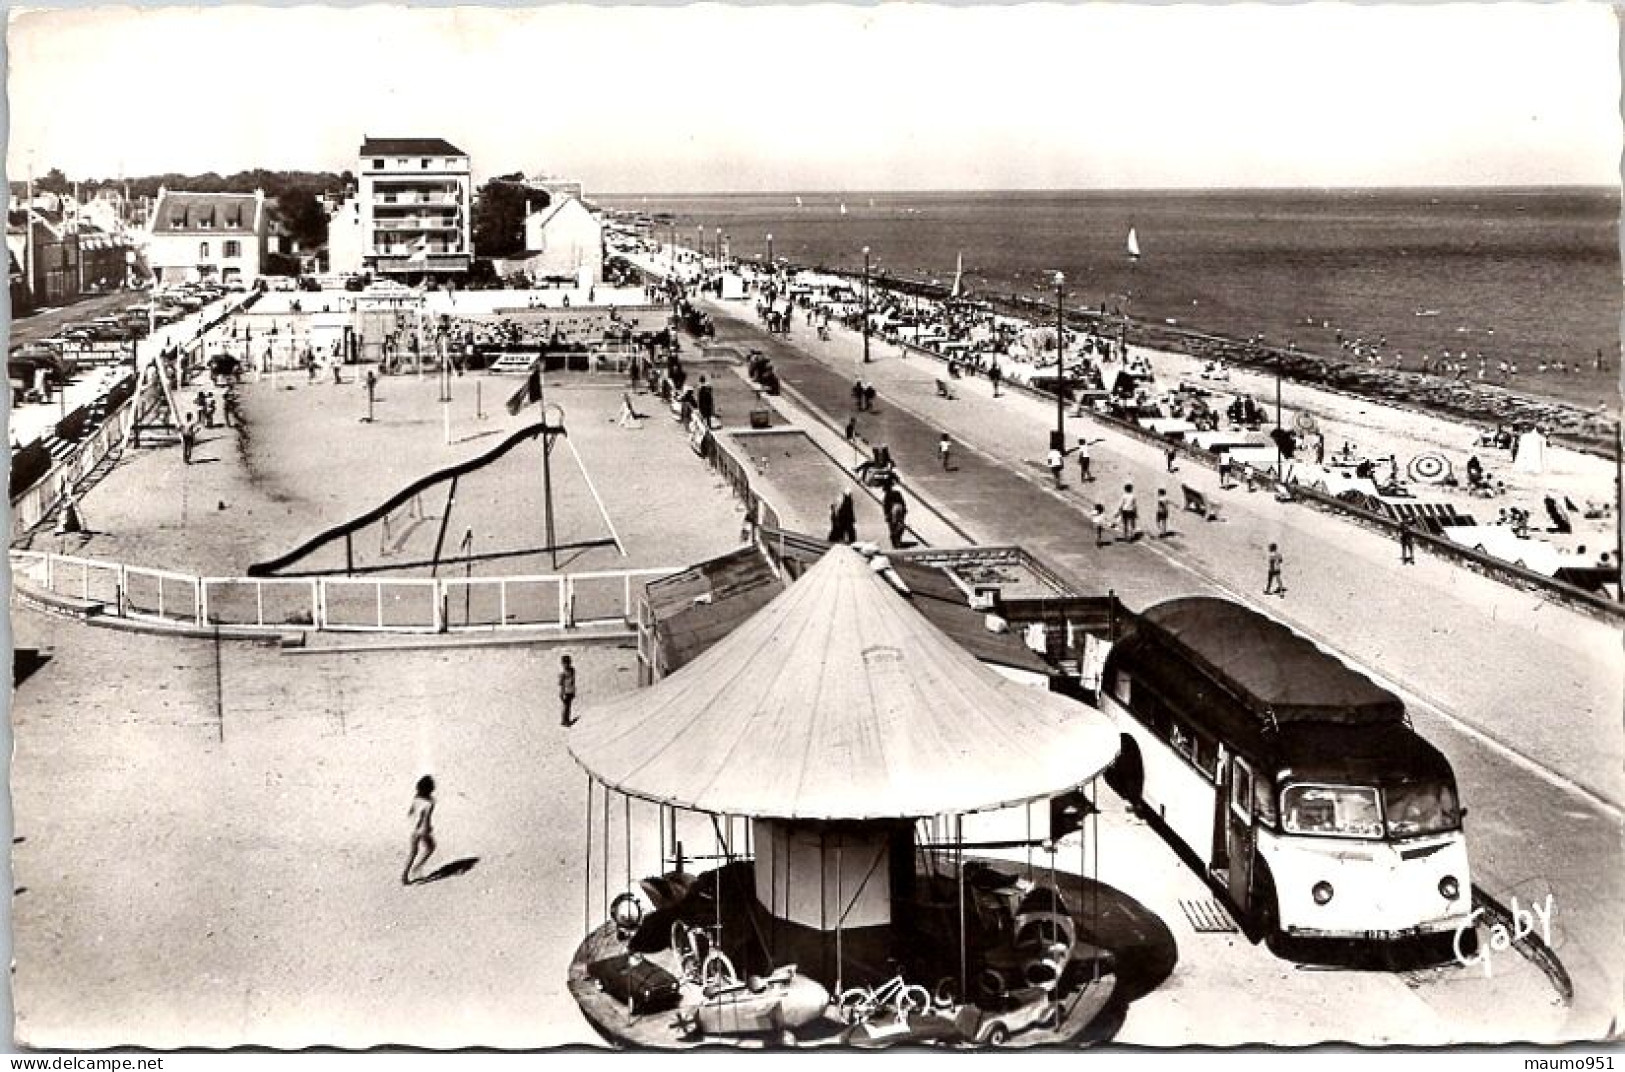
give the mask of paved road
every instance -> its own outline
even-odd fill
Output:
[[[146,294],[138,291],[116,291],[88,298],[71,305],[46,309],[26,317],[11,322],[8,337],[8,347],[14,347],[51,336],[68,324],[82,322],[120,311],[132,304],[147,300]]]
[[[1567,1033],[1583,1038],[1605,1032],[1621,990],[1622,823],[1619,630],[1426,556],[1414,567],[1400,567],[1393,542],[1325,514],[1240,490],[1218,493],[1216,475],[1194,468],[1168,475],[1160,451],[1089,422],[1070,420],[1068,437],[1104,438],[1094,449],[1097,483],[1079,487],[1074,467],[1059,491],[1039,464],[1055,410],[1032,396],[1009,394],[995,400],[986,382],[956,380],[957,401],[936,396],[941,364],[871,342],[875,363],[859,366],[860,345],[852,333],[839,332],[826,344],[801,325],[789,344],[758,330],[748,306],[715,304],[719,338],[766,349],[783,381],[836,421],[850,415],[850,387],[858,371],[881,391],[874,414],[859,415],[860,430],[872,442],[888,442],[907,478],[980,541],[1024,543],[1088,590],[1114,589],[1133,607],[1199,591],[1261,604],[1264,545],[1278,541],[1286,557],[1289,594],[1265,609],[1403,691],[1419,729],[1451,757],[1468,804],[1475,880],[1501,901],[1553,895],[1557,904],[1555,945],[1577,987]],[[1173,537],[1095,548],[1084,513],[1097,498],[1111,511],[1126,481],[1135,484],[1146,521],[1156,487],[1166,487],[1175,500],[1186,481],[1219,497],[1225,521],[1209,523],[1176,511]],[[942,473],[934,446],[943,430],[956,442],[956,472]]]

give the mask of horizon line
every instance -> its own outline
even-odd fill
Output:
[[[1502,183],[1334,184],[1262,186],[1256,185],[1077,187],[1025,187],[841,188],[624,190],[602,190],[589,193],[587,197],[771,196],[828,196],[1008,193],[1135,193],[1142,194],[1227,192],[1232,193],[1267,193],[1337,191],[1531,191],[1554,190],[1605,190],[1625,192],[1625,185],[1593,182],[1550,182],[1546,183]]]

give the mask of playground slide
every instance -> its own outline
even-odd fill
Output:
[[[357,531],[380,520],[402,505],[429,488],[479,470],[498,460],[520,444],[545,433],[567,435],[562,427],[549,426],[545,421],[524,427],[484,454],[433,472],[411,483],[377,506],[358,516],[326,530],[285,554],[268,561],[252,564],[246,574],[252,577],[273,576],[332,543],[346,538]]]

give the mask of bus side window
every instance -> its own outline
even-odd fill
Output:
[[[1193,760],[1203,775],[1210,781],[1217,781],[1220,769],[1220,761],[1216,742],[1204,734],[1196,733],[1194,737]]]
[[[1253,781],[1251,769],[1238,756],[1233,762],[1231,792],[1231,807],[1236,814],[1244,818],[1250,816],[1253,792]]]
[[[1268,779],[1260,777],[1254,780],[1253,808],[1261,821],[1273,825],[1278,821],[1278,814],[1274,791]]]

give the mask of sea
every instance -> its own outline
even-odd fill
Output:
[[[1618,189],[1510,188],[1159,191],[809,192],[602,196],[601,205],[656,217],[655,236],[714,250],[719,229],[730,256],[747,261],[765,261],[770,234],[773,256],[802,266],[861,271],[866,246],[874,275],[950,284],[962,257],[962,285],[972,296],[1053,298],[1055,272],[1063,273],[1067,307],[1105,309],[1238,339],[1255,337],[1327,356],[1343,354],[1338,338],[1380,341],[1414,370],[1421,357],[1468,354],[1472,379],[1482,352],[1493,375],[1500,361],[1517,364],[1516,390],[1592,409],[1618,411],[1622,291]],[[1131,259],[1127,242],[1132,227],[1141,255]]]

